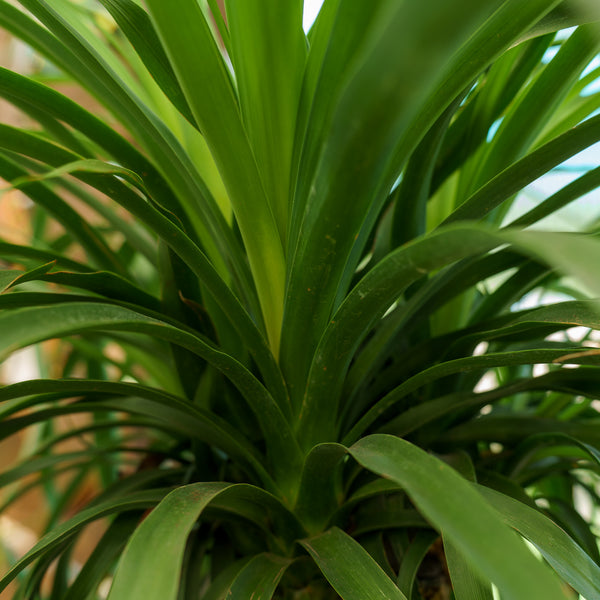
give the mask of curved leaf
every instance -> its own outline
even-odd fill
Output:
[[[0,355],[5,356],[17,349],[45,339],[90,331],[127,331],[149,334],[184,347],[201,357],[221,371],[235,384],[254,412],[261,426],[278,479],[286,486],[294,479],[291,467],[301,461],[298,449],[294,444],[290,427],[273,398],[257,379],[237,361],[194,333],[122,307],[99,303],[70,303],[62,305],[24,308],[0,314],[0,328],[4,332],[0,344]]]
[[[476,488],[498,512],[504,522],[512,527],[534,544],[551,566],[556,570],[558,574],[585,598],[595,598],[600,597],[600,567],[559,527],[548,518],[536,510],[516,500],[489,488],[477,485]]]
[[[283,503],[280,494],[276,496],[259,487],[242,483],[234,485],[221,493],[211,501],[210,505],[206,512],[233,515],[247,520],[258,526],[266,535],[266,539],[272,542],[274,551],[288,552],[298,538],[302,537],[307,534],[298,519]]]
[[[97,544],[75,579],[68,589],[62,600],[80,600],[87,597],[91,592],[95,590],[108,573],[120,554],[128,539],[132,534],[139,521],[139,516],[134,513],[125,513],[116,517]]]
[[[109,600],[165,600],[177,598],[180,575],[186,543],[194,525],[204,510],[222,504],[244,516],[249,509],[253,514],[260,515],[259,520],[265,520],[264,503],[274,503],[263,490],[242,484],[212,483],[196,483],[180,487],[171,492],[142,523],[131,538],[120,562],[109,596]],[[250,597],[258,593],[268,594],[268,590],[274,591],[280,577],[292,560],[270,555],[263,555],[250,562],[254,567],[240,571],[231,586],[230,593],[240,593],[242,597]],[[291,533],[295,529],[288,524],[283,527],[283,532]],[[158,552],[148,552],[148,547],[158,547]],[[249,590],[253,592],[248,596],[241,593]],[[272,597],[265,594],[264,599]]]
[[[552,363],[566,354],[565,348],[555,350],[525,350],[466,357],[437,364],[421,371],[387,394],[372,406],[369,410],[354,426],[344,439],[344,443],[352,443],[379,417],[403,398],[420,387],[448,375],[478,369],[485,370],[498,367],[534,364]],[[394,422],[394,427],[405,434],[428,421],[434,419],[449,410],[453,410],[450,398],[444,396],[444,399],[435,399],[418,406],[411,407],[404,411]]]
[[[0,244],[0,252],[4,260],[11,259],[19,259],[33,260],[44,263],[55,261],[58,267],[83,273],[94,271],[90,266],[53,252],[43,249],[30,246],[9,243],[2,241]]]
[[[254,557],[245,565],[237,575],[227,592],[227,598],[233,600],[239,598],[250,598],[253,600],[269,600],[271,599],[280,580],[286,570],[293,560],[267,554],[262,554]]]
[[[120,275],[107,271],[99,271],[91,273],[50,272],[55,266],[55,261],[25,272],[15,271],[0,271],[0,292],[30,281],[44,281],[85,290],[106,298],[118,300],[149,309],[153,311],[160,311],[160,304],[158,299],[147,293]],[[12,281],[8,281],[10,272],[14,274]]]
[[[329,582],[343,600],[380,600],[384,598],[388,600],[406,600],[406,597],[368,553],[351,537],[336,527],[323,533],[306,539],[300,542],[311,555]]]
[[[224,483],[199,483],[180,487],[168,494],[141,524],[130,539],[120,562],[107,600],[176,600],[186,541],[193,527],[201,513],[211,500],[232,485]],[[155,548],[154,552],[148,552],[148,548]]]
[[[77,173],[77,177],[113,198],[159,236],[185,262],[204,285],[245,342],[270,387],[283,407],[287,401],[287,395],[280,371],[259,329],[207,257],[187,234],[165,215],[153,196],[150,203],[109,174]],[[5,146],[53,166],[58,166],[73,162],[78,157],[62,147],[10,126],[0,125],[0,146]],[[37,89],[30,81],[23,87],[18,79],[14,84],[20,93],[24,87],[27,99],[38,94],[52,106],[57,103],[61,111],[74,115],[78,126],[80,119],[94,131],[100,129],[98,135],[103,139],[111,137],[105,135],[105,124],[84,112],[79,116],[80,108],[61,96],[55,97],[50,90],[45,98],[46,88]],[[135,163],[131,168],[137,173],[149,173],[150,165]],[[224,242],[228,247],[232,247],[233,242],[225,235]],[[2,72],[0,68],[0,88],[2,81]],[[124,164],[129,165],[130,161],[124,159]],[[117,135],[116,145],[121,140]],[[145,183],[151,191],[150,183]]]
[[[453,593],[456,600],[493,600],[492,588],[490,584],[483,581],[479,575],[456,549],[451,543],[445,543],[444,549],[452,584]]]
[[[419,448],[402,439],[385,435],[372,435],[363,439],[349,448],[349,452],[362,466],[400,484],[423,514],[465,557],[480,574],[496,585],[502,595],[515,600],[523,598],[545,600],[552,598],[565,600],[558,579],[528,551],[523,542],[506,529],[499,514],[459,475],[451,468]]]
[[[529,184],[575,154],[589,147],[600,139],[600,116],[596,116],[587,120],[540,147],[505,169],[476,191],[445,219],[442,225],[447,225],[459,221],[483,219],[488,213]]]
[[[262,465],[260,456],[244,437],[223,419],[189,403],[183,399],[158,389],[131,383],[84,379],[70,380],[32,380],[14,384],[0,388],[0,403],[24,397],[25,401],[1,410],[0,439],[10,435],[22,427],[40,421],[42,417],[34,412],[25,417],[9,420],[15,413],[42,403],[81,396],[92,399],[100,399],[103,407],[144,415],[175,432],[205,441],[212,444],[233,456],[259,475],[265,484],[269,485],[270,478]],[[82,405],[78,403],[55,409],[56,414],[64,414],[81,410],[94,411],[94,404]]]
[[[146,12],[137,4],[130,0],[100,0],[115,20],[119,27],[127,37],[154,79],[168,98],[179,111],[191,124],[195,125],[195,121],[184,95],[177,81],[175,74],[156,32]]]
[[[407,598],[412,598],[415,579],[420,565],[432,544],[439,537],[437,532],[433,531],[418,531],[403,556],[398,573],[397,583],[398,587],[404,592]]]
[[[346,453],[345,447],[338,444],[322,444],[314,447],[306,457],[303,467],[295,511],[309,532],[317,532],[323,529],[340,503],[341,497],[340,461]]]
[[[244,241],[259,297],[270,343],[274,355],[278,356],[285,278],[285,261],[282,242],[241,118],[237,100],[230,76],[199,4],[194,0],[181,0],[176,11],[160,0],[149,0],[147,4],[156,27],[194,115],[208,143],[229,194]],[[199,55],[204,58],[200,61],[196,60]]]
[[[484,253],[503,243],[510,243],[520,251],[552,265],[575,277],[592,290],[600,292],[600,287],[595,270],[591,265],[600,260],[600,243],[593,239],[573,235],[539,232],[498,232],[487,227],[463,225],[440,230],[393,251],[365,275],[349,294],[330,322],[321,339],[313,360],[310,375],[300,411],[300,432],[302,444],[309,448],[316,443],[333,438],[333,426],[343,380],[354,353],[369,330],[384,314],[407,287],[428,272],[469,256]],[[583,263],[578,258],[584,254],[591,260]]]
[[[101,268],[113,270],[119,273],[123,271],[123,267],[104,239],[99,235],[98,231],[87,222],[65,201],[45,184],[37,182],[32,182],[21,186],[34,201],[41,206],[61,224],[73,238],[80,243],[93,263]],[[4,154],[0,152],[0,174],[4,180],[13,180],[26,176],[26,172],[13,161],[7,158]]]
[[[593,3],[583,2],[580,0],[565,0],[542,19],[529,31],[524,35],[522,39],[527,39],[531,37],[557,31],[585,23],[600,21],[600,9],[597,4]]]
[[[80,512],[76,516],[57,526],[48,533],[6,573],[0,581],[0,591],[4,590],[10,582],[24,569],[35,560],[61,544],[79,532],[82,527],[95,520],[117,513],[123,513],[129,511],[143,511],[157,504],[165,494],[167,490],[153,490],[135,493],[123,497],[97,504]]]

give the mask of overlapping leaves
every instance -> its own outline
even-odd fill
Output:
[[[575,0],[374,2],[326,0],[310,33],[302,33],[302,2],[227,0],[222,15],[217,2],[101,0],[98,6],[64,0],[0,0],[0,25],[97,98],[105,112],[97,116],[40,81],[0,68],[0,95],[29,118],[29,127],[0,126],[0,176],[34,201],[30,243],[0,240],[0,352],[4,358],[20,348],[61,337],[48,374],[0,389],[0,439],[36,425],[41,440],[33,454],[0,475],[1,485],[18,484],[5,506],[40,485],[54,506],[47,533],[5,576],[2,585],[19,576],[19,598],[92,598],[105,576],[113,579],[109,599],[208,598],[412,598],[426,591],[419,566],[440,533],[455,598],[492,598],[492,583],[504,598],[565,598],[560,579],[587,598],[600,597],[597,547],[590,524],[577,512],[573,494],[586,494],[596,506],[598,353],[591,332],[598,329],[600,245],[592,228],[586,235],[523,231],[597,186],[597,169],[587,172],[507,225],[505,216],[523,188],[600,139],[599,93],[589,89],[600,44],[599,11]],[[105,516],[113,519],[78,576],[69,576],[70,552],[87,524]],[[54,525],[93,473],[103,486],[89,506],[59,525]],[[535,310],[515,305],[532,290],[559,290],[571,299]],[[87,414],[87,421],[67,433],[55,429],[59,417]],[[534,544],[551,568],[537,560],[510,527]],[[587,338],[578,342],[561,333],[574,326],[585,328]],[[46,595],[44,574],[57,557],[57,570]],[[75,452],[61,450],[68,440],[84,440]],[[71,477],[65,490],[55,486],[60,473]],[[554,35],[560,27],[579,26],[575,33]]]

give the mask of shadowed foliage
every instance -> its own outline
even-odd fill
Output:
[[[579,233],[555,231],[560,210],[600,185],[599,168],[578,170],[551,195],[540,196],[531,185],[600,140],[600,93],[594,83],[599,75],[600,9],[576,0],[325,0],[313,27],[304,34],[302,0],[225,0],[223,14],[216,0],[0,0],[0,26],[44,60],[30,77],[0,67],[0,96],[21,112],[28,126],[0,125],[0,177],[31,199],[31,231],[0,239],[0,357],[53,338],[61,341],[42,353],[40,378],[0,387],[0,440],[33,428],[37,442],[30,455],[0,474],[6,508],[35,486],[44,491],[50,510],[46,534],[4,574],[0,589],[14,582],[17,600],[97,600],[110,583],[109,600],[369,600],[445,598],[493,600],[493,585],[502,600],[600,599],[600,558],[595,533],[600,457],[598,313],[600,245],[592,218]],[[74,547],[90,523],[102,519],[107,526],[88,559],[74,571]],[[81,85],[101,108],[90,109],[58,91],[64,83]],[[97,493],[85,506],[72,507],[91,480]]]

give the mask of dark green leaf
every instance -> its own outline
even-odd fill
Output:
[[[252,598],[252,600],[269,600],[271,599],[280,580],[288,566],[289,566],[293,560],[267,554],[262,554],[254,557],[242,568],[235,578],[227,593],[227,598],[235,599],[238,598]]]
[[[404,595],[365,550],[352,538],[338,528],[332,528],[326,532],[301,541],[302,545],[311,555],[325,576],[343,600],[379,600],[383,597],[387,600],[407,600]]]
[[[110,600],[176,600],[184,552],[187,539],[200,514],[210,501],[227,488],[230,484],[218,483],[199,483],[180,487],[168,494],[141,524],[130,539],[118,567],[108,598]],[[148,552],[148,548],[155,548],[156,551]]]
[[[548,562],[573,588],[587,598],[594,598],[600,596],[600,567],[561,529],[550,520],[538,511],[520,502],[493,490],[482,486],[477,486],[477,490],[484,496],[489,503],[497,509],[505,523],[514,528],[536,546]]]
[[[537,561],[520,540],[509,532],[501,521],[500,515],[454,470],[419,448],[402,439],[383,435],[373,435],[363,439],[348,450],[352,456],[365,467],[402,485],[417,507],[423,514],[465,557],[479,573],[497,586],[501,594],[514,599],[564,599],[558,581],[546,567]]]
[[[48,533],[23,557],[8,571],[0,581],[0,591],[4,590],[9,583],[25,568],[35,560],[55,548],[76,534],[85,525],[95,520],[117,513],[122,513],[134,510],[138,511],[147,509],[158,503],[165,494],[166,490],[155,490],[151,491],[140,492],[112,500],[97,504],[80,512],[75,516],[56,527]]]

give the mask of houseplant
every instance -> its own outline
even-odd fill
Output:
[[[588,89],[598,70],[585,71],[600,48],[600,10],[575,1],[427,0],[420,2],[327,0],[307,37],[302,31],[302,1],[228,0],[225,21],[214,1],[105,0],[91,6],[69,0],[1,2],[0,24],[89,91],[107,110],[98,117],[38,80],[0,69],[0,94],[34,121],[32,129],[0,126],[0,175],[35,202],[35,236],[27,246],[2,242],[0,345],[3,355],[49,338],[64,338],[60,375],[2,387],[2,439],[35,424],[42,431],[36,453],[1,476],[4,486],[23,480],[10,500],[32,485],[50,486],[57,498],[48,532],[4,577],[1,586],[19,576],[17,598],[97,598],[103,581],[111,581],[109,599],[268,598],[419,598],[450,585],[456,598],[492,598],[492,582],[502,598],[535,599],[600,596],[598,553],[592,524],[578,513],[573,500],[576,489],[597,504],[598,432],[595,404],[598,354],[591,341],[555,336],[575,325],[596,329],[600,249],[592,228],[584,235],[523,231],[597,186],[600,170],[590,170],[516,218],[506,215],[518,191],[600,139],[599,94]],[[70,571],[72,546],[87,524],[107,516],[110,525],[77,576]],[[91,473],[103,483],[98,496],[66,521],[59,517]],[[534,290],[558,290],[570,299],[532,310],[516,304]],[[91,419],[64,433],[53,429],[56,417],[80,413]],[[88,446],[74,452],[59,452],[66,437],[84,439]],[[49,592],[40,584],[57,558]],[[427,577],[425,560],[437,567],[439,582]],[[70,476],[67,488],[52,487],[63,472]],[[517,534],[529,539],[543,559],[530,552]],[[547,373],[535,377],[534,365],[546,365]],[[557,30],[582,25],[565,36]]]

